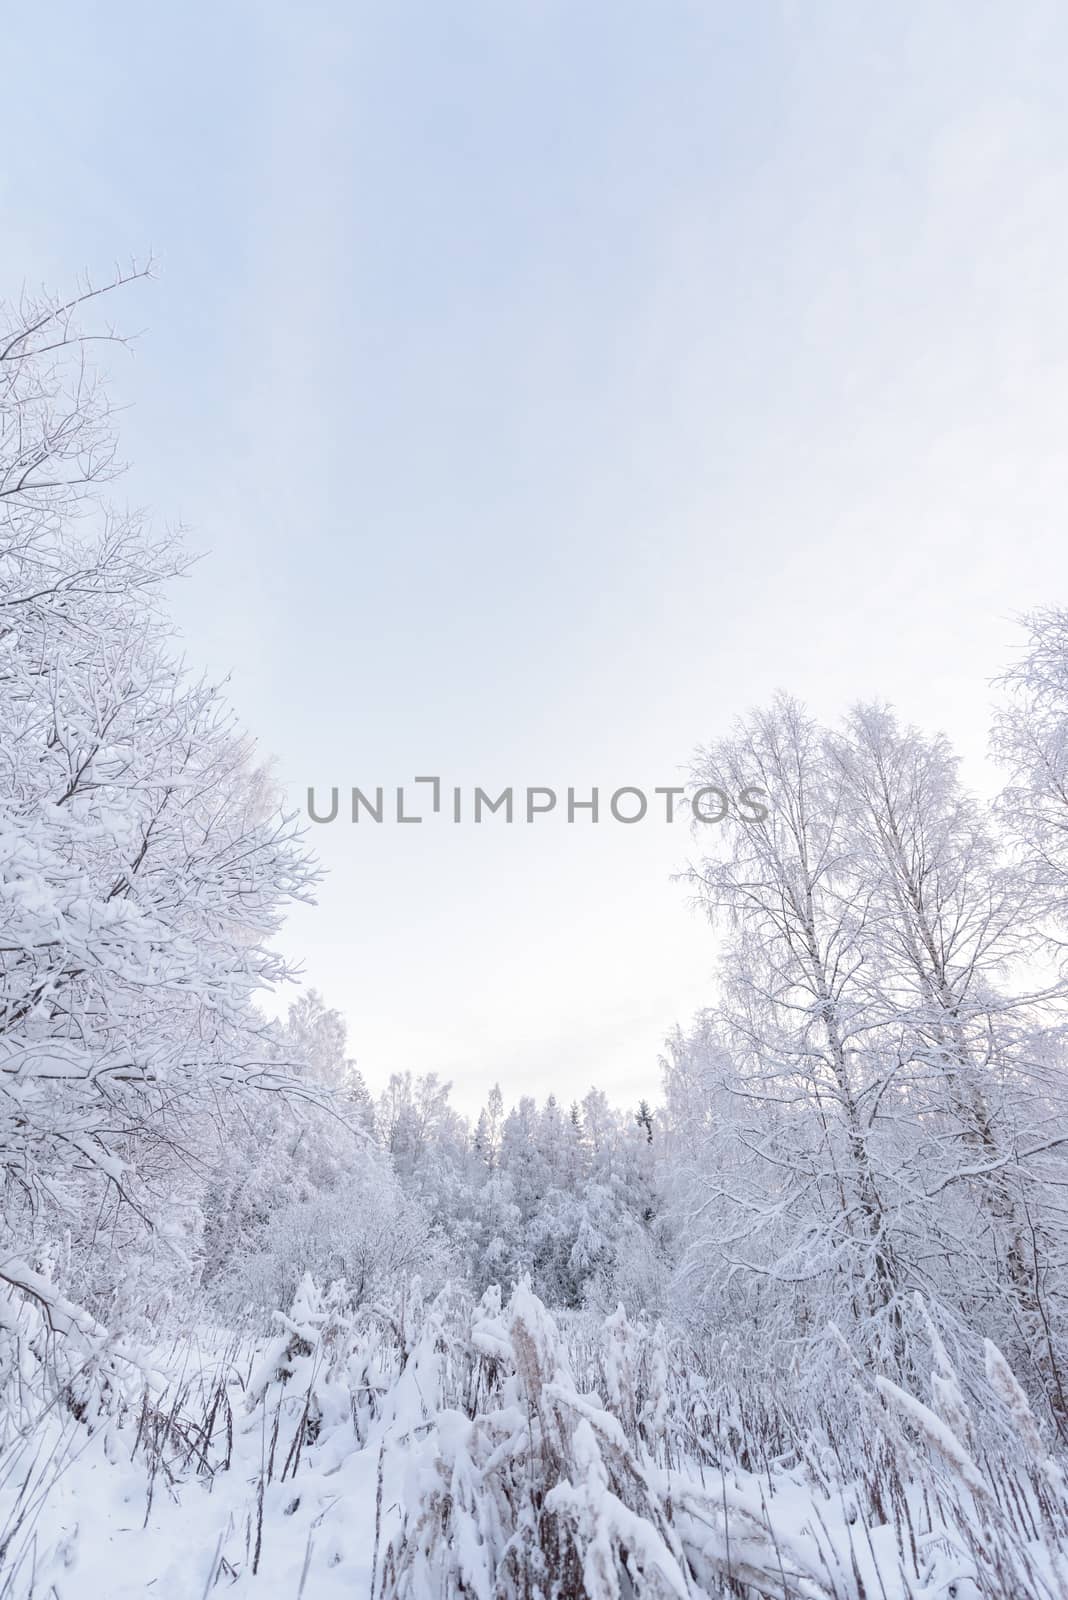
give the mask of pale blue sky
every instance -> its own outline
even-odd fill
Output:
[[[831,716],[856,695],[885,694],[912,717],[955,733],[979,782],[990,678],[1011,645],[1013,610],[1068,597],[1063,431],[1068,410],[1068,121],[1063,110],[1068,14],[1061,5],[564,3],[224,4],[74,6],[8,15],[0,215],[5,293],[155,251],[161,280],[129,295],[122,322],[146,330],[135,360],[117,365],[131,496],[212,552],[175,596],[192,661],[232,673],[234,702],[300,803],[308,782],[375,785],[435,771],[464,784],[662,784],[737,712],[781,684]],[[491,1082],[570,1095],[595,1079],[622,1099],[655,1090],[658,1041],[710,994],[713,942],[668,876],[690,849],[680,826],[354,830],[339,823],[314,835],[329,874],[317,908],[293,917],[284,942],[350,1023],[352,1045],[373,1085],[397,1068],[439,1069],[473,1105]]]

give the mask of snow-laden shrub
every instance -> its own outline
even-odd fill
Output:
[[[250,1308],[261,1318],[278,1306],[291,1304],[305,1271],[321,1284],[343,1279],[352,1302],[367,1304],[388,1296],[418,1272],[435,1288],[444,1279],[447,1257],[445,1242],[420,1204],[402,1191],[386,1161],[377,1152],[360,1148],[353,1151],[351,1167],[329,1191],[309,1189],[268,1209],[231,1255],[223,1256],[208,1287],[210,1299],[224,1315],[235,1316]]]
[[[67,1300],[43,1277],[33,1297],[0,1289],[0,1445],[27,1434],[41,1418],[54,1411],[67,1414],[92,1431],[123,1419],[141,1406],[146,1392],[163,1386],[148,1351],[120,1330],[107,1330],[80,1307]]]
[[[887,1379],[876,1379],[876,1389],[887,1407],[878,1420],[892,1442],[903,1471],[920,1479],[941,1509],[941,1528],[929,1538],[935,1565],[951,1573],[956,1592],[1068,1599],[1068,1482],[1013,1371],[998,1348],[986,1340],[985,1361],[987,1424],[1001,1431],[1003,1443],[995,1455],[978,1448],[977,1428],[957,1375],[935,1335],[935,1372],[931,1379],[932,1404],[928,1406]]]
[[[264,1409],[269,1412],[276,1441],[284,1421],[287,1425],[282,1476],[295,1474],[304,1450],[339,1435],[342,1449],[365,1442],[389,1384],[385,1373],[389,1363],[378,1321],[362,1316],[344,1280],[335,1281],[325,1292],[319,1290],[310,1272],[303,1274],[288,1312],[275,1311],[274,1318],[281,1330],[269,1341],[250,1373],[246,1387],[245,1411],[257,1424]]]
[[[714,1592],[731,1575],[769,1585],[759,1593],[831,1598],[834,1590],[821,1581],[824,1561],[816,1540],[777,1541],[765,1514],[763,1496],[750,1480],[710,1484],[669,1473],[657,1459],[666,1419],[662,1344],[653,1338],[650,1356],[638,1351],[638,1335],[618,1313],[605,1330],[604,1372],[621,1415],[615,1415],[598,1395],[580,1392],[557,1324],[526,1284],[521,1284],[502,1313],[489,1295],[471,1326],[472,1353],[483,1368],[479,1408],[470,1417],[455,1409],[442,1410],[424,1444],[412,1449],[401,1528],[387,1551],[383,1567],[382,1600],[420,1600],[428,1594],[473,1595],[488,1600],[534,1595],[619,1600],[619,1596],[682,1597]],[[639,1375],[644,1364],[653,1376],[648,1395],[642,1397]]]
[[[464,1361],[455,1347],[464,1330],[437,1320],[433,1381],[412,1386],[394,1409],[393,1450],[403,1458],[402,1523],[381,1561],[379,1600],[422,1600],[430,1595],[477,1596],[481,1600],[619,1600],[623,1596],[733,1596],[774,1600],[973,1600],[979,1595],[1031,1600],[1068,1598],[1068,1512],[1063,1473],[1021,1388],[998,1351],[988,1348],[986,1379],[969,1399],[932,1324],[932,1407],[881,1378],[873,1388],[853,1370],[854,1406],[848,1417],[822,1412],[819,1398],[798,1388],[792,1412],[774,1394],[719,1391],[682,1342],[669,1346],[662,1330],[630,1322],[620,1309],[605,1322],[594,1345],[582,1321],[557,1322],[523,1283],[502,1311],[499,1291],[489,1290],[470,1322]],[[436,1415],[428,1398],[437,1391],[447,1398]]]
[[[472,1352],[480,1366],[482,1406],[471,1418],[456,1410],[442,1410],[425,1445],[412,1451],[404,1525],[385,1555],[383,1595],[398,1599],[434,1593],[471,1593],[483,1597],[531,1594],[617,1596],[620,1565],[650,1594],[688,1594],[677,1550],[665,1513],[618,1421],[592,1401],[580,1397],[555,1323],[527,1284],[521,1284],[501,1314],[498,1297],[490,1290],[472,1324]]]

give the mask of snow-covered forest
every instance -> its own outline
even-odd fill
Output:
[[[863,704],[831,727],[785,695],[696,750],[691,782],[767,792],[767,818],[697,829],[679,891],[706,913],[721,965],[707,1009],[665,1042],[658,1102],[622,1105],[587,1084],[567,1104],[504,1082],[470,1119],[435,1074],[362,1075],[332,998],[297,986],[284,1024],[261,1007],[290,977],[272,944],[290,905],[314,898],[318,874],[299,817],[284,812],[255,745],[175,638],[166,607],[186,553],[122,506],[116,421],[105,380],[122,282],[74,300],[26,299],[7,311],[0,341],[0,1448],[0,1596],[365,1596],[369,1600],[766,1596],[789,1600],[1068,1595],[1068,986],[1068,610],[1031,615],[991,700],[995,799],[967,793],[946,736],[901,724],[888,704]]]

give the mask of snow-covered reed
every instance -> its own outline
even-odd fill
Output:
[[[913,1600],[984,1595],[1049,1600],[1068,1598],[1068,1502],[1063,1465],[1001,1353],[988,1346],[985,1372],[959,1376],[932,1324],[922,1354],[932,1374],[926,1398],[852,1365],[832,1406],[800,1383],[779,1395],[720,1386],[704,1354],[679,1333],[626,1315],[554,1317],[525,1283],[475,1300],[453,1288],[425,1301],[417,1282],[391,1302],[356,1305],[342,1283],[321,1291],[307,1275],[269,1339],[202,1332],[153,1351],[135,1381],[95,1382],[93,1409],[31,1323],[6,1331],[5,1379],[9,1428],[0,1476],[0,1597],[162,1594],[177,1600],[218,1593],[412,1600],[471,1595],[483,1600],[733,1596],[791,1600]]]

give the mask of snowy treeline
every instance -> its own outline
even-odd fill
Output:
[[[1068,1439],[1068,1121],[1065,1117],[1068,907],[1068,611],[1035,614],[998,694],[992,746],[1004,787],[991,805],[965,791],[947,739],[903,726],[886,705],[863,705],[829,728],[784,696],[696,754],[692,784],[766,791],[767,817],[699,829],[687,886],[716,927],[722,966],[710,1009],[666,1045],[660,1103],[617,1107],[596,1087],[571,1104],[492,1092],[476,1119],[459,1114],[437,1076],[397,1075],[379,1092],[356,1069],[339,1013],[310,990],[275,1024],[259,1003],[289,976],[271,944],[290,903],[313,897],[317,868],[220,690],[186,668],[166,619],[166,586],[185,564],[181,546],[109,503],[118,464],[108,395],[94,368],[106,295],[23,302],[0,333],[0,1361],[0,1595],[78,1595],[74,1495],[146,1496],[146,1527],[174,1531],[173,1505],[218,1494],[229,1521],[190,1511],[203,1557],[185,1594],[268,1576],[271,1544],[301,1542],[294,1584],[363,1581],[381,1595],[935,1595],[970,1573],[983,1593],[1068,1596],[1064,1486],[1056,1456]],[[348,1553],[327,1528],[338,1495],[364,1542]],[[218,1487],[239,1468],[242,1493]]]

